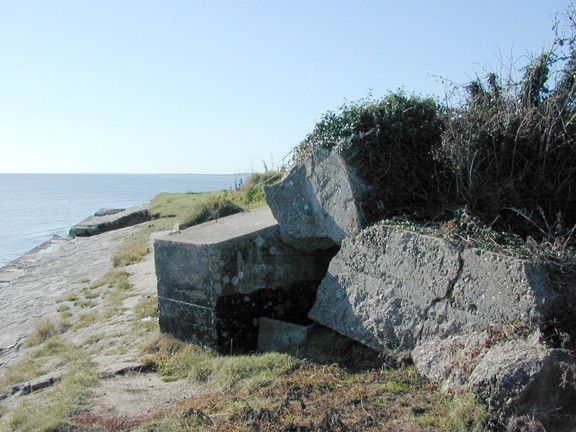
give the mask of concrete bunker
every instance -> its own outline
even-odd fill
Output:
[[[309,324],[308,313],[315,301],[317,288],[325,275],[330,261],[337,252],[338,248],[308,252],[299,251],[283,243],[280,239],[278,225],[268,206],[195,226],[181,232],[170,234],[155,241],[155,254],[161,331],[179,338],[211,346],[224,353],[256,351],[259,318],[264,317],[292,322],[298,324]]]

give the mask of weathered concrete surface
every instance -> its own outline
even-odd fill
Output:
[[[136,206],[125,209],[100,209],[94,216],[90,216],[74,226],[70,230],[69,235],[74,237],[79,236],[84,236],[84,237],[96,235],[106,232],[131,226],[152,220],[148,210],[149,205]]]
[[[313,302],[317,285],[322,278],[333,252],[304,253],[287,246],[280,240],[277,223],[268,207],[263,207],[252,211],[238,214],[192,227],[182,232],[169,235],[155,241],[155,257],[159,296],[160,326],[163,331],[185,339],[196,341],[216,347],[223,351],[234,350],[251,350],[256,348],[258,318],[263,316],[282,319],[305,317]]]
[[[259,318],[258,337],[258,352],[269,352],[278,351],[287,346],[292,345],[299,344],[305,341],[313,327],[313,324],[307,325],[302,325],[284,321],[277,320],[266,317]]]
[[[111,258],[120,244],[117,232],[109,232],[98,236],[88,237],[55,237],[47,242],[0,269],[0,307],[0,375],[6,366],[12,364],[26,351],[25,340],[34,333],[36,324],[46,318],[58,318],[57,309],[68,294],[79,291],[87,284],[82,282],[87,280],[95,282],[113,269]],[[152,259],[148,259],[145,263],[136,263],[125,270],[139,269],[131,278],[132,283],[139,288],[138,294],[144,296],[155,293],[156,281]],[[125,333],[129,327],[128,323],[119,329],[112,320],[107,320],[105,324],[111,327],[111,332]],[[138,227],[129,227],[118,231],[124,235],[130,235],[137,231]],[[66,332],[68,336],[73,332]]]
[[[358,198],[367,188],[341,156],[326,150],[321,150],[314,155],[296,163],[282,181],[274,185],[265,187],[266,199],[280,225],[280,235],[283,241],[292,246],[304,250],[326,249],[340,244],[346,236],[359,232],[362,227],[362,216]]]
[[[317,300],[309,315],[312,319],[376,350],[410,354],[420,372],[449,391],[473,391],[495,411],[495,421],[502,422],[511,417],[530,414],[544,425],[576,425],[576,359],[569,352],[548,347],[542,342],[540,331],[551,317],[560,298],[545,268],[528,261],[472,248],[461,249],[441,239],[382,225],[365,230],[355,237],[345,239],[339,252],[331,262],[326,276],[318,289]],[[546,395],[548,403],[536,392],[540,386]]]
[[[475,249],[461,250],[441,239],[380,225],[369,228],[356,237],[345,240],[342,248],[331,263],[326,277],[319,288],[316,304],[309,314],[312,319],[375,349],[412,350],[418,340],[436,335],[507,323],[521,323],[527,325],[539,325],[556,294],[544,269],[529,262]]]
[[[473,391],[488,405],[496,423],[505,424],[512,418],[526,415],[544,425],[547,430],[573,430],[576,426],[576,360],[572,353],[564,350],[551,348],[542,343],[539,331],[526,336],[514,333],[513,328],[509,326],[498,330],[491,329],[465,334],[443,337],[435,337],[420,342],[412,352],[413,359],[421,373],[441,385],[443,390],[456,392]]]
[[[141,301],[147,298],[156,299],[157,284],[152,253],[146,256],[143,261],[120,269],[130,274],[129,281],[133,286],[122,294],[130,295],[114,313],[110,309],[110,302],[103,299],[111,292],[107,284],[87,291],[89,286],[110,272],[120,270],[113,267],[111,258],[125,237],[130,237],[139,231],[141,227],[130,227],[92,237],[57,237],[0,269],[0,381],[12,382],[14,366],[25,359],[37,359],[38,346],[28,347],[25,340],[35,333],[36,324],[48,318],[60,323],[64,318],[58,310],[67,305],[66,329],[58,337],[58,344],[62,343],[71,350],[78,348],[81,352],[73,355],[86,356],[86,361],[93,364],[96,381],[90,386],[82,405],[82,410],[112,423],[119,419],[142,419],[155,412],[165,412],[183,401],[200,395],[204,388],[187,380],[164,382],[159,374],[151,372],[146,374],[132,373],[109,375],[142,364],[142,345],[157,333],[157,317],[139,318]],[[43,382],[49,384],[61,371],[65,377],[74,372],[75,363],[58,361],[59,354],[46,352],[38,365],[50,373],[24,387],[9,385],[5,390],[0,387],[0,431],[15,430],[12,422],[24,403],[35,405],[42,398],[43,390],[29,394],[22,394],[41,387]],[[87,308],[75,304],[77,300],[83,301],[87,292],[98,295]],[[67,429],[64,422],[59,430]]]

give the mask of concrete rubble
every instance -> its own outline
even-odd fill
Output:
[[[490,407],[494,422],[515,429],[527,423],[550,430],[576,430],[576,359],[571,352],[551,342],[546,333],[573,332],[573,318],[558,315],[567,295],[574,296],[576,286],[560,286],[544,266],[533,262],[478,249],[460,247],[442,239],[380,224],[364,229],[360,196],[369,189],[339,155],[322,149],[313,156],[296,162],[281,182],[264,189],[271,209],[265,208],[201,225],[155,242],[161,325],[164,332],[214,345],[225,351],[237,342],[245,349],[254,349],[259,318],[305,321],[303,315],[367,346],[400,359],[411,358],[420,372],[449,392],[472,392]],[[307,299],[289,314],[281,313],[292,301]]]
[[[92,216],[85,219],[71,228],[68,234],[73,237],[86,237],[101,234],[110,231],[128,227],[149,221],[151,220],[151,216],[148,210],[148,204],[144,205],[136,206],[126,209],[101,209]]]
[[[296,248],[309,251],[339,246],[344,238],[361,230],[363,221],[361,209],[357,198],[368,189],[342,157],[333,152],[322,150],[315,155],[296,163],[282,181],[274,185],[265,187],[266,199],[275,217],[279,223],[281,240]]]

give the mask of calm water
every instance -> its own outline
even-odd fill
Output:
[[[48,240],[54,235],[67,235],[70,227],[102,208],[124,208],[149,202],[154,196],[161,192],[198,192],[233,188],[240,176],[230,175],[157,175],[121,174],[117,175],[69,174],[0,174],[0,267]]]

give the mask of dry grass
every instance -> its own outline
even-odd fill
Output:
[[[169,431],[187,430],[234,431],[387,431],[480,431],[482,419],[477,413],[482,413],[475,404],[466,407],[466,413],[462,408],[462,404],[442,395],[412,368],[405,368],[390,370],[370,370],[359,373],[350,373],[337,365],[325,366],[294,359],[291,367],[276,372],[267,379],[243,381],[228,391],[212,391],[186,401],[166,412],[156,413],[156,418],[144,423],[142,430]]]
[[[53,317],[47,317],[40,320],[36,325],[35,330],[33,334],[27,341],[25,345],[28,347],[36,346],[41,344],[52,336],[61,333],[67,329],[68,325],[65,321],[59,320]]]
[[[151,251],[148,237],[137,233],[123,242],[116,250],[112,258],[113,267],[121,267],[130,265],[142,261],[144,257]]]
[[[150,234],[154,232],[170,230],[176,222],[176,218],[170,217],[155,220],[141,226],[140,230],[126,237],[118,237],[123,241],[116,250],[112,258],[113,267],[123,267],[143,261],[145,256],[149,254],[152,250],[150,243]]]
[[[285,354],[273,353],[244,356],[220,356],[210,350],[162,336],[155,338],[146,348],[149,362],[155,363],[160,373],[171,379],[186,379],[203,384],[206,391],[200,396],[189,399],[167,411],[156,413],[152,419],[144,420],[137,430],[172,431],[188,430],[233,431],[443,431],[447,432],[484,431],[485,410],[469,395],[454,399],[442,393],[411,366],[388,367],[382,358],[370,350],[324,329],[314,335],[311,342],[298,347],[298,357]]]
[[[52,387],[22,402],[9,416],[8,423],[10,430],[15,432],[34,431],[55,431],[78,430],[76,429],[66,429],[67,420],[77,413],[87,396],[87,390],[96,378],[89,363],[81,361],[75,361],[69,364],[68,373]]]

